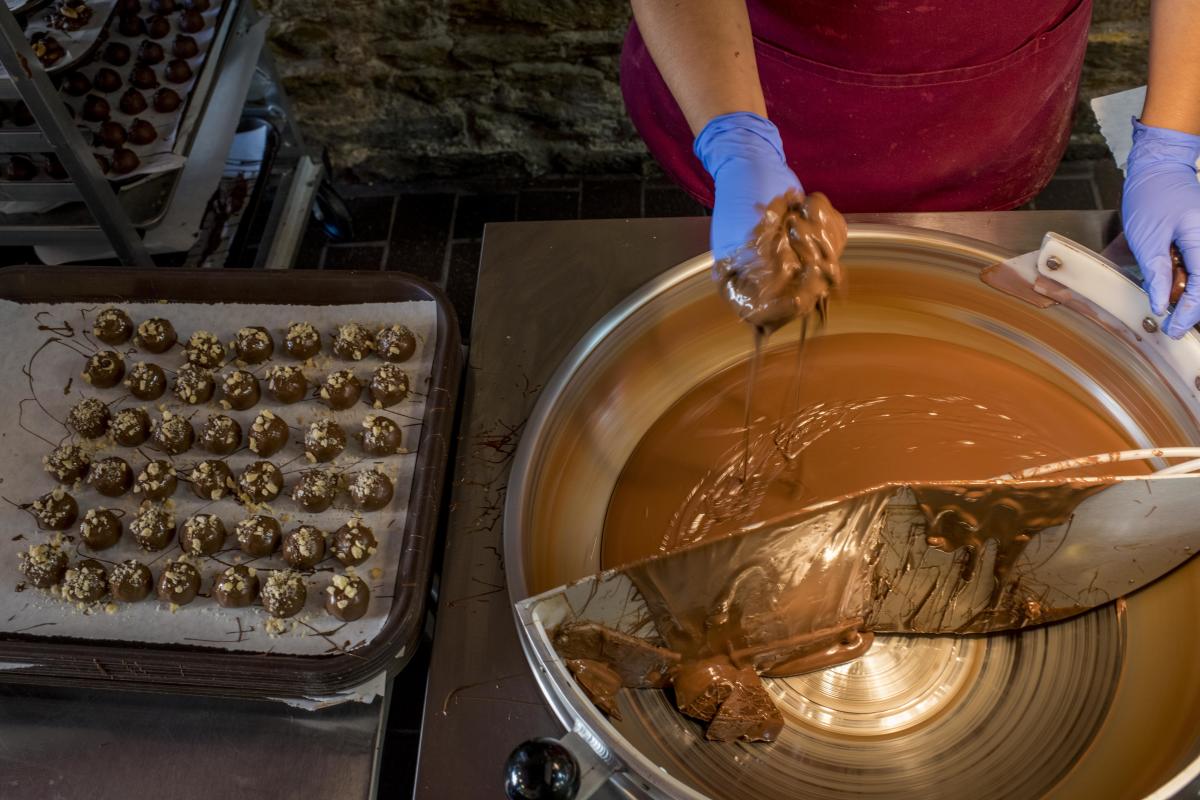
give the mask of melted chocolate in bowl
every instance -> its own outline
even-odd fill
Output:
[[[547,387],[555,402],[547,418],[530,422],[528,468],[513,473],[506,527],[513,597],[545,590],[607,567],[822,498],[892,479],[980,479],[1064,456],[1137,446],[1197,443],[1194,415],[1131,344],[1061,306],[1040,310],[982,285],[977,272],[1002,255],[952,237],[858,228],[845,257],[850,291],[831,302],[829,326],[810,340],[795,384],[796,334],[785,328],[772,339],[755,392],[749,487],[740,492],[742,414],[751,337],[713,294],[701,264],[669,281],[593,346],[565,384]],[[880,636],[859,660],[806,675],[765,681],[787,724],[772,744],[706,743],[701,726],[681,715],[661,690],[621,691],[616,753],[642,776],[670,775],[678,797],[692,791],[715,797],[1140,797],[1165,782],[1196,754],[1200,701],[1188,666],[1200,657],[1200,571],[1193,562],[1130,599],[1123,615],[1113,606],[1020,634],[979,637]]]

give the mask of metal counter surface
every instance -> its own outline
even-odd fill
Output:
[[[562,735],[563,729],[543,701],[519,644],[503,571],[502,518],[508,469],[524,424],[542,386],[579,338],[615,305],[654,275],[708,249],[708,218],[505,223],[489,225],[485,230],[464,394],[435,635],[422,730],[415,797],[425,800],[493,798],[502,796],[502,766],[510,750],[527,738]],[[1044,233],[1052,230],[1098,251],[1120,231],[1114,211],[1029,211],[851,215],[850,221],[879,222],[934,229],[981,239],[1023,252],[1039,248]]]

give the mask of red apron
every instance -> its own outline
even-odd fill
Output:
[[[1067,145],[1087,36],[1092,0],[748,0],[758,66],[770,119],[779,127],[789,162],[806,189],[825,192],[841,211],[926,211],[1008,209],[1030,200],[1050,179]],[[712,181],[692,152],[693,135],[651,58],[635,24],[626,37],[621,66],[621,85],[629,115],[650,150],[669,175],[702,203],[712,206]]]

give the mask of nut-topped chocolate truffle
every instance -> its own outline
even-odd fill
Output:
[[[155,400],[163,395],[167,387],[167,381],[166,376],[162,368],[156,364],[144,362],[136,362],[129,371],[125,379],[125,385],[133,396],[142,400]]]
[[[390,478],[378,470],[368,470],[356,474],[349,483],[348,490],[351,500],[356,506],[368,511],[378,510],[385,507],[391,500],[393,495],[393,485]]]
[[[189,476],[193,492],[200,499],[216,501],[224,497],[234,489],[235,483],[233,476],[227,464],[220,460],[210,459],[199,462],[192,470]]]
[[[173,389],[176,397],[182,402],[192,404],[202,404],[207,402],[212,398],[215,387],[215,382],[211,372],[204,368],[191,364],[183,364],[177,372]]]
[[[97,388],[110,388],[116,386],[124,375],[125,371],[124,361],[121,355],[113,351],[106,350],[94,354],[87,359],[82,375],[85,381]]]
[[[415,351],[416,345],[416,338],[412,331],[404,325],[395,324],[381,330],[376,337],[376,349],[380,357],[389,362],[400,363],[409,359]]]
[[[73,407],[68,414],[67,419],[68,426],[82,437],[89,439],[96,439],[103,436],[107,432],[111,418],[108,406],[98,398],[90,397],[82,400]]]
[[[229,455],[236,451],[241,444],[242,436],[242,430],[240,424],[234,419],[225,415],[210,415],[202,428],[197,441],[200,447],[216,455]]]
[[[101,600],[108,593],[108,577],[106,569],[100,562],[93,559],[82,559],[64,573],[62,581],[62,596],[66,601],[90,604]]]
[[[224,544],[226,537],[226,529],[221,519],[214,514],[206,513],[201,513],[189,517],[184,523],[180,531],[180,544],[185,553],[197,555],[212,555],[220,551]]]
[[[349,360],[358,361],[368,356],[374,349],[375,345],[374,338],[370,331],[360,324],[352,322],[338,327],[332,346],[333,351],[338,357]]]
[[[402,448],[403,437],[402,430],[398,424],[389,418],[379,415],[367,415],[363,420],[362,429],[358,437],[364,452],[370,456],[381,457],[393,455],[399,452]]]
[[[120,539],[123,527],[120,519],[113,510],[105,508],[91,508],[86,511],[79,527],[80,536],[86,546],[93,550],[104,550],[116,544]]]
[[[53,542],[31,545],[28,550],[20,554],[19,570],[29,584],[37,588],[46,589],[58,584],[62,579],[67,567],[68,561],[67,553],[63,550],[61,541],[57,540]]]
[[[325,592],[325,609],[336,618],[343,621],[354,621],[364,616],[369,605],[370,593],[366,583],[349,571],[344,575],[333,575],[330,583]]]
[[[225,347],[214,334],[204,329],[193,333],[184,346],[185,355],[189,363],[208,369],[213,369],[221,366],[225,359]]]
[[[301,525],[286,534],[283,538],[281,548],[283,560],[291,566],[298,569],[312,569],[325,558],[326,546],[325,534],[317,527],[310,525]]]
[[[372,529],[364,524],[361,519],[353,518],[333,533],[331,551],[335,558],[345,566],[356,566],[364,562],[376,552],[377,546],[377,541],[373,534]]]
[[[138,325],[135,337],[135,344],[144,351],[156,354],[163,353],[172,347],[177,341],[177,335],[173,326],[167,319],[153,318],[144,321]]]
[[[133,335],[134,327],[132,321],[126,312],[119,308],[111,307],[103,310],[96,316],[92,331],[93,335],[105,344],[118,345],[128,342]]]
[[[109,578],[109,589],[113,598],[122,602],[138,602],[148,596],[154,583],[152,574],[148,567],[137,560],[131,559],[121,562],[114,566]]]
[[[241,550],[252,557],[265,557],[271,555],[279,545],[281,534],[281,527],[275,518],[265,515],[255,515],[239,522],[235,529],[235,537]]]
[[[48,455],[43,458],[43,468],[59,482],[65,484],[72,484],[84,476],[89,468],[91,459],[87,452],[77,445],[73,444],[65,444],[57,447]]]
[[[266,503],[275,499],[284,488],[284,476],[276,465],[268,461],[261,460],[252,463],[243,470],[238,480],[238,496],[244,503],[257,504]]]
[[[78,505],[72,496],[59,486],[37,499],[30,505],[31,512],[37,520],[39,527],[46,530],[65,530],[74,524],[78,516]]]
[[[187,605],[193,601],[199,592],[201,583],[200,572],[189,562],[182,558],[167,563],[159,577],[156,587],[156,596],[160,601],[172,603],[177,606]]]
[[[168,462],[164,460],[152,460],[140,471],[135,480],[134,493],[146,499],[153,500],[163,500],[173,495],[177,487],[178,480],[175,468]]]
[[[271,616],[279,619],[291,617],[303,609],[307,598],[307,590],[303,577],[297,573],[289,570],[278,570],[270,574],[262,585],[261,600],[264,607]]]
[[[110,426],[110,431],[115,442],[119,445],[125,447],[136,447],[144,443],[150,437],[151,423],[149,415],[143,408],[133,407],[119,410],[115,415]]]
[[[114,456],[109,456],[94,462],[91,467],[87,481],[99,493],[107,497],[118,497],[124,495],[133,485],[134,477],[132,469],[128,463],[122,458]]]
[[[284,346],[287,353],[292,357],[299,360],[305,360],[317,354],[321,347],[321,339],[319,331],[312,325],[306,322],[299,322],[290,324],[286,334]]]
[[[175,535],[175,516],[165,507],[147,502],[143,502],[130,525],[130,532],[138,545],[148,551],[158,551],[167,547]]]
[[[338,410],[348,409],[357,403],[362,393],[362,384],[350,370],[340,370],[329,374],[320,389],[319,396],[331,409]]]
[[[329,471],[316,469],[305,471],[293,489],[292,494],[293,500],[305,510],[310,512],[317,513],[324,511],[331,506],[336,496],[338,484],[337,477]]]
[[[297,366],[285,365],[278,365],[271,368],[268,372],[267,385],[268,391],[274,399],[281,403],[290,404],[303,400],[307,394],[308,388],[308,381],[301,369]]]
[[[329,419],[323,419],[312,422],[305,434],[304,441],[306,458],[311,462],[327,462],[332,460],[345,449],[347,438],[343,429],[336,421]]]
[[[388,363],[381,366],[374,372],[368,387],[373,407],[378,408],[390,407],[404,400],[409,395],[409,382],[408,377],[404,370],[395,364]]]
[[[269,457],[285,447],[289,437],[289,430],[286,422],[269,410],[263,410],[255,419],[251,426],[248,438],[250,451],[261,457]]]
[[[153,440],[156,446],[164,452],[171,455],[178,455],[187,451],[191,446],[194,440],[194,431],[189,420],[177,414],[164,410],[160,421],[154,426],[153,435]]]
[[[234,565],[218,573],[214,576],[212,593],[219,604],[226,608],[237,608],[249,606],[258,594],[259,588],[259,580],[256,569],[244,565]]]
[[[235,370],[227,375],[222,382],[222,398],[221,403],[223,407],[239,410],[246,410],[257,404],[260,398],[260,388],[258,379],[252,374],[245,370]]]
[[[269,359],[274,352],[274,341],[267,329],[260,326],[241,327],[237,332],[233,345],[238,359],[247,364],[259,364]]]

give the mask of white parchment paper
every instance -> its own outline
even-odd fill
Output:
[[[406,515],[436,340],[436,305],[429,301],[341,306],[277,306],[242,304],[121,304],[135,323],[154,316],[171,320],[183,343],[194,330],[211,330],[228,346],[239,327],[266,326],[276,343],[275,356],[265,364],[245,367],[262,379],[263,400],[249,411],[232,411],[219,407],[219,378],[237,366],[231,362],[218,372],[218,394],[204,407],[180,404],[170,391],[154,402],[137,401],[121,387],[96,390],[79,377],[88,353],[109,348],[91,337],[93,316],[106,306],[93,304],[21,305],[0,300],[0,373],[9,377],[0,386],[0,490],[0,516],[0,630],[41,636],[168,643],[241,651],[316,654],[359,648],[378,635],[392,606],[391,596],[402,554],[411,544],[403,540]],[[346,475],[376,466],[395,480],[395,499],[386,510],[361,514],[379,542],[377,553],[354,570],[371,588],[369,613],[356,622],[342,623],[323,610],[323,593],[332,575],[344,569],[333,557],[327,558],[307,580],[308,600],[305,609],[279,632],[269,632],[263,608],[222,609],[209,595],[213,577],[231,563],[246,563],[259,570],[260,579],[286,564],[277,556],[255,559],[238,551],[233,527],[249,513],[230,497],[216,502],[197,499],[185,479],[195,462],[216,457],[196,447],[172,458],[154,450],[151,442],[131,450],[103,438],[94,457],[120,455],[137,471],[153,458],[172,460],[182,480],[172,499],[177,526],[201,510],[221,516],[229,535],[222,553],[197,559],[202,577],[202,596],[175,611],[152,596],[136,604],[101,604],[84,610],[33,588],[16,591],[23,578],[18,569],[20,551],[52,537],[21,507],[57,486],[40,461],[57,443],[71,438],[63,422],[71,407],[85,396],[99,396],[115,410],[142,405],[157,420],[162,408],[191,417],[197,432],[210,414],[224,413],[237,419],[246,435],[256,414],[270,408],[293,428],[287,448],[269,458],[285,472],[286,488],[262,511],[278,518],[285,533],[301,523],[315,524],[329,535],[355,514],[343,490],[330,510],[314,515],[292,502],[289,492],[303,470],[313,467],[303,455],[303,434],[313,420],[334,416],[350,437],[345,452],[324,467]],[[299,363],[283,354],[283,336],[289,322],[310,321],[322,334],[322,353],[302,366],[313,388],[334,369],[352,369],[365,385],[382,361],[374,355],[357,363],[334,358],[330,348],[336,326],[354,321],[374,330],[396,323],[407,325],[418,337],[417,353],[404,364],[412,390],[408,399],[386,410],[375,410],[364,400],[350,410],[333,412],[313,398],[291,405],[276,404],[266,393],[265,373],[271,365]],[[81,519],[87,508],[102,506],[125,510],[125,531],[116,547],[97,552],[87,550],[72,527],[71,559],[93,557],[109,565],[133,557],[148,565],[156,579],[165,563],[181,554],[177,539],[163,552],[140,551],[127,530],[140,496],[105,498],[83,483],[67,490],[78,500]],[[406,454],[367,460],[354,436],[367,414],[387,414],[403,428]],[[139,361],[156,362],[171,376],[185,361],[180,345],[159,356],[143,353],[130,344],[113,348],[124,354],[127,370]],[[257,457],[244,446],[226,459],[235,476]]]

